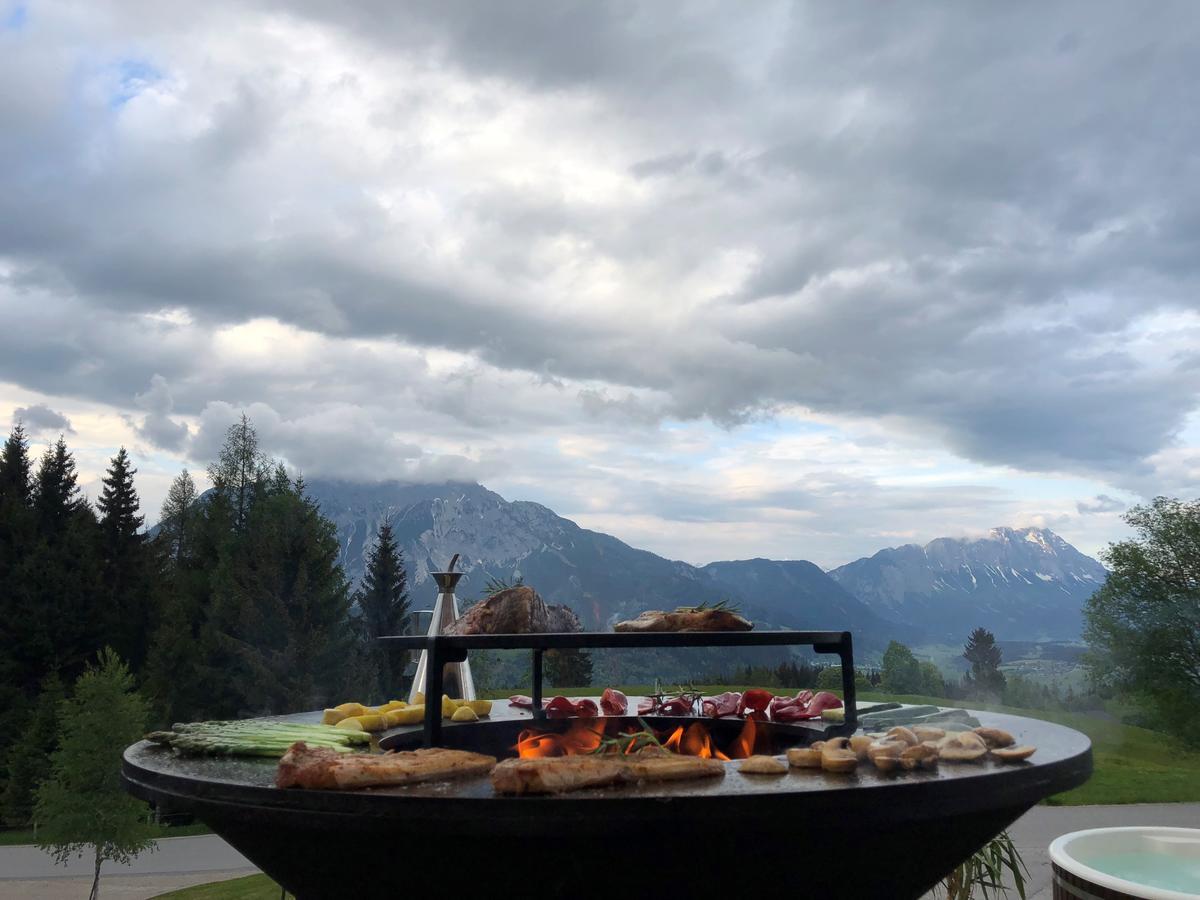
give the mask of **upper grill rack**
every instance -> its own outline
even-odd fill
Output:
[[[840,659],[845,718],[844,733],[851,733],[857,726],[852,636],[849,631],[782,631],[754,632],[655,632],[651,633],[599,632],[521,634],[410,636],[381,636],[380,640],[400,649],[428,651],[428,661],[423,745],[430,747],[440,744],[442,729],[441,697],[443,692],[443,668],[445,664],[465,661],[469,650],[531,649],[533,717],[537,720],[543,719],[543,653],[550,649],[721,647],[812,646],[817,653],[837,654]]]

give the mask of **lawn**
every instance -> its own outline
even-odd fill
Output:
[[[1052,805],[1080,805],[1200,801],[1200,752],[1185,750],[1167,735],[1098,715],[1017,708],[964,701],[965,706],[1045,720],[1061,724],[1086,734],[1093,743],[1094,772],[1090,780],[1080,788],[1049,798],[1046,803]],[[894,701],[917,704],[954,705],[949,699],[914,695],[899,696],[864,692],[858,697],[862,701]],[[710,695],[727,690],[743,690],[744,686],[696,685],[696,689]],[[631,685],[620,688],[629,696],[643,695],[654,689],[647,685]],[[493,692],[490,696],[506,697],[512,692]],[[577,695],[585,691],[566,689],[568,694]]]
[[[169,898],[176,900],[280,900],[281,888],[265,875],[260,874],[200,885],[159,895],[156,899]]]

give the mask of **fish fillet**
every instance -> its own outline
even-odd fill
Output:
[[[291,746],[279,762],[276,783],[279,788],[296,787],[315,789],[345,790],[384,785],[400,785],[486,774],[496,765],[496,757],[461,750],[430,748],[379,755],[343,754],[324,748],[310,748],[301,741]]]
[[[578,755],[574,756],[503,760],[492,770],[492,785],[497,792],[508,794],[536,794],[563,793],[587,788],[642,781],[667,781],[719,776],[724,774],[723,764],[717,760],[669,755],[657,756],[617,757]]]

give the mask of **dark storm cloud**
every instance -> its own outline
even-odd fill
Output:
[[[74,434],[69,418],[43,404],[35,404],[27,407],[19,407],[13,410],[12,419],[14,424],[19,423],[23,425],[27,433],[34,435],[45,432]]]
[[[145,392],[135,396],[135,403],[146,412],[141,424],[134,427],[138,434],[155,446],[165,450],[178,451],[183,449],[189,436],[189,430],[186,423],[173,421],[170,417],[174,403],[168,382],[160,375],[156,374],[152,377],[150,388]]]
[[[1100,513],[1119,512],[1127,508],[1125,503],[1106,494],[1098,494],[1092,500],[1077,502],[1077,511],[1082,515]]]
[[[578,417],[635,424],[706,417],[730,427],[794,404],[824,413],[897,420],[975,460],[1030,469],[1143,479],[1149,457],[1170,444],[1197,403],[1200,371],[1187,351],[1152,359],[1134,346],[1156,316],[1194,311],[1200,282],[1200,111],[1190,93],[1200,74],[1200,14],[1192,4],[995,6],[582,3],[318,3],[208,4],[192,25],[205,40],[222,41],[232,20],[253,31],[255,8],[350,40],[352,62],[327,78],[354,99],[375,60],[413,60],[412,84],[397,80],[360,125],[388,149],[347,161],[333,152],[323,115],[295,118],[329,87],[316,72],[295,74],[240,47],[207,72],[171,34],[186,7],[152,3],[74,22],[69,9],[0,51],[0,376],[28,387],[143,407],[142,437],[163,449],[185,446],[179,415],[199,415],[210,403],[270,398],[285,421],[297,421],[305,400],[369,401],[380,383],[377,362],[349,352],[300,389],[298,377],[207,366],[214,331],[267,316],[333,338],[393,339],[405,347],[452,349],[560,394],[569,379]],[[214,93],[179,125],[169,103],[119,129],[113,99],[72,92],[91,41],[116,60],[139,42],[148,57],[138,91],[187,82]],[[545,106],[564,116],[517,177],[491,178],[490,167],[437,169],[495,115]],[[416,404],[483,431],[507,422],[510,411],[480,404],[471,372],[432,378],[403,363]],[[594,147],[623,186],[621,204],[541,177]],[[449,101],[420,78],[455,77],[488,96],[465,99],[452,138],[436,145],[419,124]],[[554,277],[575,267],[614,280],[618,306],[578,296],[572,283],[546,296]],[[440,190],[438,215],[407,224],[405,204]],[[182,309],[194,324],[189,338],[146,315]],[[293,437],[296,455],[315,461],[331,447]],[[410,167],[417,173],[397,200],[379,200]],[[718,287],[695,275],[729,256]],[[433,247],[463,243],[447,263]]]

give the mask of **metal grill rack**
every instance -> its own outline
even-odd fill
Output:
[[[817,653],[837,654],[840,658],[845,721],[839,731],[850,734],[857,726],[852,636],[848,631],[754,631],[748,632],[656,632],[652,633],[602,632],[477,635],[384,636],[379,639],[396,649],[425,650],[428,654],[428,667],[424,727],[424,746],[431,747],[440,744],[442,729],[441,697],[443,692],[443,669],[445,664],[465,661],[470,650],[530,649],[531,653],[533,715],[535,720],[543,720],[543,655],[547,650],[607,648],[628,649],[709,647],[812,646]]]

